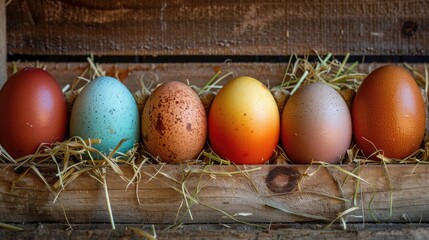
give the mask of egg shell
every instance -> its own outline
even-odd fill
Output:
[[[312,83],[301,87],[290,97],[283,111],[282,116],[281,137],[283,147],[288,157],[295,163],[302,164],[311,163],[312,160],[330,163],[336,163],[340,161],[345,154],[350,145],[352,137],[352,124],[350,112],[348,107],[344,100],[338,92],[329,86],[323,83]]]
[[[402,159],[408,156],[418,149],[421,145],[425,133],[426,119],[425,104],[419,88],[411,74],[407,70],[402,67],[393,65],[385,65],[374,70],[366,77],[360,86],[355,96],[352,107],[353,129],[354,137],[357,147],[361,149],[366,157],[372,157],[372,159],[378,159],[373,153],[380,149],[386,157]]]
[[[150,153],[164,162],[171,163],[176,163],[195,158],[201,152],[206,140],[207,132],[207,123],[205,109],[198,95],[188,86],[180,82],[172,81],[164,83],[156,88],[146,102],[142,115],[142,134],[144,144]]]
[[[139,142],[140,126],[138,109],[136,102],[127,87],[118,80],[111,77],[104,76],[96,79],[87,84],[77,97],[72,108],[70,123],[70,136],[78,136],[84,139],[101,139],[101,143],[92,145],[97,149],[103,153],[108,154],[119,144],[122,139],[127,139],[121,146],[118,151],[124,153],[133,148],[134,144]],[[100,156],[94,154],[94,157],[99,158]]]
[[[270,160],[279,142],[280,128],[280,117],[278,108],[274,97],[265,85],[257,79],[246,76],[241,76],[231,80],[226,84],[222,88],[214,99],[209,114],[208,121],[209,141],[212,148],[221,158],[229,160],[236,164],[262,164]]]
[[[62,141],[66,134],[67,122],[68,118],[67,114],[65,97],[56,81],[47,71],[36,68],[24,68],[13,75],[7,80],[0,92],[0,143],[13,158],[18,158],[35,152],[41,143],[50,143],[58,141]]]

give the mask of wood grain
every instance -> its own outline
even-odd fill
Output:
[[[7,62],[6,64],[7,58],[7,52],[6,47],[7,49],[6,38],[6,10],[5,1],[0,1],[0,90],[7,78]]]
[[[266,84],[276,84],[281,83],[286,66],[284,63],[236,63],[226,62],[224,63],[168,63],[152,64],[138,63],[140,64],[129,63],[100,64],[101,68],[105,70],[107,75],[118,77],[133,93],[141,88],[140,83],[140,79],[144,79],[145,83],[155,87],[157,84],[169,81],[178,81],[193,84],[201,87],[220,70],[222,75],[232,71],[234,73],[220,84],[222,84],[234,77],[245,75],[254,77]],[[72,83],[77,76],[81,76],[84,71],[89,67],[88,63],[67,63],[39,62],[39,66],[42,66],[54,76],[61,86]],[[30,62],[23,62],[18,65],[19,69],[30,66],[36,66],[38,63]],[[12,63],[9,63],[9,74],[11,74],[12,67]]]
[[[232,72],[232,75],[219,84],[223,84],[235,77],[242,76],[250,76],[259,80],[269,86],[277,86],[282,80],[288,63],[239,63],[226,61],[223,63],[103,63],[99,64],[107,75],[117,77],[129,88],[131,92],[135,92],[141,88],[140,79],[144,80],[145,84],[154,87],[158,84],[169,81],[178,81],[198,86],[202,86],[209,80],[220,70],[222,75]],[[72,83],[76,77],[81,76],[89,67],[89,63],[68,63],[46,62],[21,62],[16,66],[20,69],[31,66],[39,66],[43,67],[55,77],[61,87]],[[387,63],[364,63],[357,66],[356,71],[367,73],[380,66]],[[422,73],[424,73],[425,64],[409,64]],[[8,75],[12,74],[12,65],[15,63],[9,62]]]
[[[383,222],[413,223],[429,221],[429,210],[426,203],[429,198],[429,166],[399,165],[387,165],[388,176],[383,166],[365,166],[357,172],[366,182],[361,181],[358,187],[356,178],[349,177],[334,167],[324,168],[302,166],[279,166],[275,165],[249,166],[214,166],[204,168],[205,172],[201,174],[202,166],[171,165],[145,165],[140,172],[142,177],[138,185],[132,185],[127,190],[127,183],[116,174],[108,173],[108,188],[115,221],[119,223],[138,223],[169,224],[178,222],[189,223],[233,223],[239,221],[259,223],[298,222],[314,221],[313,217],[305,217],[301,214],[309,214],[318,218],[334,219],[338,214],[354,206],[360,208],[344,216],[347,222]],[[64,212],[71,223],[108,223],[109,220],[103,188],[87,175],[83,175],[67,186],[60,196],[60,201],[54,204],[52,195],[38,177],[31,175],[26,176],[11,189],[11,182],[19,176],[10,165],[1,165],[0,170],[0,219],[5,222],[13,223],[28,222],[65,222]],[[267,187],[266,176],[276,168],[291,168],[302,176],[298,186],[291,191],[279,194],[271,192]],[[192,218],[186,209],[183,195],[176,189],[187,189],[194,199],[187,199],[191,207]],[[52,181],[56,170],[51,166],[39,170],[47,177],[48,181]],[[127,178],[133,176],[131,168],[125,166],[121,168]],[[278,179],[277,184],[285,184],[290,175],[285,174]],[[246,173],[233,173],[238,170],[249,169],[254,167],[259,169]],[[350,166],[341,166],[349,171],[354,169]],[[183,177],[188,176],[182,187]],[[339,200],[332,197],[340,197],[347,201]],[[390,201],[394,210],[390,213]],[[357,198],[353,197],[357,188]],[[289,213],[278,209],[286,209]]]
[[[186,240],[207,239],[229,239],[233,240],[248,239],[260,240],[279,239],[303,239],[307,240],[344,239],[377,239],[381,240],[400,239],[421,239],[429,235],[429,227],[425,224],[363,224],[348,224],[348,231],[336,228],[325,229],[323,224],[289,224],[275,225],[269,230],[254,228],[247,225],[233,224],[226,226],[218,224],[196,224],[184,225],[179,229],[164,230],[167,226],[159,225],[155,226],[156,230],[157,239],[182,239]],[[99,239],[141,239],[140,235],[128,228],[132,227],[143,230],[150,234],[154,234],[151,225],[118,224],[117,229],[115,230],[108,229],[104,224],[74,224],[72,230],[64,230],[66,226],[61,224],[18,224],[25,230],[21,231],[0,230],[0,238],[5,239],[37,239],[41,240],[60,239],[78,239],[82,240]]]
[[[87,55],[91,53],[98,55],[144,55],[148,56],[171,55],[273,55],[308,54],[315,50],[321,53],[331,52],[337,55],[343,55],[348,52],[354,55],[427,55],[429,51],[429,2],[424,0],[403,1],[399,0],[388,1],[384,0],[353,1],[335,0],[327,2],[322,0],[312,1],[273,0],[269,1],[243,0],[230,2],[225,0],[207,1],[192,0],[188,1],[177,0],[173,1],[161,0],[139,1],[86,1],[42,0],[38,1],[14,0],[7,9],[8,22],[7,27],[8,51],[12,54],[65,55]]]

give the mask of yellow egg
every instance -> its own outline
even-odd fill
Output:
[[[219,156],[236,164],[262,164],[268,161],[273,154],[279,140],[280,128],[280,120],[279,111],[272,95],[266,86],[258,80],[251,77],[241,76],[230,81],[221,89],[214,99],[208,116],[209,134],[209,140],[212,148]]]
[[[141,124],[142,130],[143,142],[148,151],[155,157],[158,157],[161,161],[169,163],[176,163],[196,158],[204,146],[207,134],[207,123],[205,109],[198,95],[188,86],[180,82],[171,81],[163,84],[156,88],[147,101],[144,107]]]

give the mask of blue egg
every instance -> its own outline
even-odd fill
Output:
[[[71,113],[70,126],[70,136],[79,136],[84,139],[101,139],[101,143],[92,146],[105,154],[109,154],[118,144],[123,139],[127,139],[121,146],[118,151],[124,153],[133,148],[134,144],[139,142],[140,126],[138,107],[133,96],[126,86],[115,78],[103,76],[92,81],[85,86],[76,99]]]

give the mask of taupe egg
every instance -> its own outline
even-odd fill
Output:
[[[342,159],[350,145],[352,136],[352,125],[350,112],[346,103],[339,93],[329,86],[323,83],[312,83],[301,87],[290,97],[282,113],[282,124],[281,137],[284,150],[288,156],[294,163],[303,164],[308,164],[314,161],[321,161],[329,163],[337,163]]]
[[[177,163],[196,158],[202,150],[206,141],[207,131],[207,121],[204,106],[195,91],[185,84],[180,82],[173,81],[164,83],[156,88],[148,99],[143,109],[141,125],[142,129],[143,142],[148,151],[155,157],[158,157],[162,162],[173,163]]]

